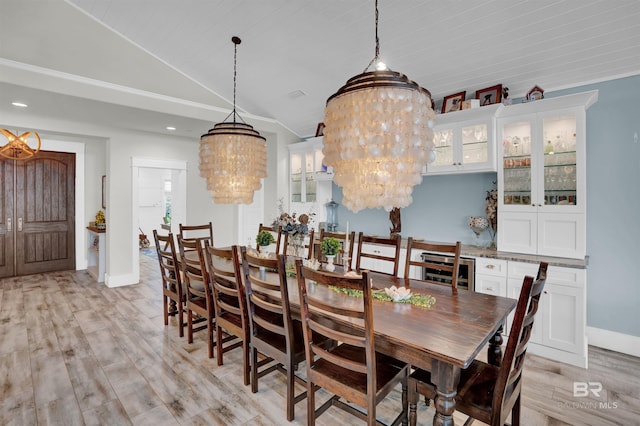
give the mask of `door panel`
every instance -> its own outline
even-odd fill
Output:
[[[15,208],[16,264],[16,275],[21,275],[60,270],[75,269],[75,188],[75,155],[41,151],[34,159],[15,163],[16,171],[16,204]]]
[[[14,203],[14,174],[13,161],[0,161],[0,278],[12,276],[15,274],[14,265],[14,232],[15,226]]]

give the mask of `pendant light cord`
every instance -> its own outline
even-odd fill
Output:
[[[241,39],[237,36],[233,36],[232,41],[234,44],[234,63],[233,86],[233,120],[235,123],[237,117],[236,106],[236,96],[237,74],[237,46],[241,43]]]
[[[368,72],[367,71],[371,66],[375,62],[379,61],[380,41],[379,42],[378,29],[379,14],[378,5],[378,0],[375,0],[375,55],[374,57],[369,63],[365,69],[364,72]]]

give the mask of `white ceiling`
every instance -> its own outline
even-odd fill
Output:
[[[132,58],[116,65],[90,69],[85,56],[69,54],[58,65],[52,55],[46,66],[122,84],[210,105],[228,108],[233,96],[233,45],[230,40],[235,34],[243,40],[238,49],[237,105],[241,113],[275,119],[302,137],[314,135],[318,121],[322,121],[325,100],[350,78],[362,72],[374,55],[374,0],[234,0],[131,1],[115,0],[65,0],[64,15],[74,19],[74,26],[59,22],[54,31],[66,34],[68,46],[73,38],[80,38],[97,48],[107,49],[107,43],[118,43],[124,58]],[[640,73],[640,0],[607,0],[523,1],[501,0],[451,1],[380,0],[379,31],[382,57],[391,69],[404,73],[430,91],[437,104],[447,95],[466,90],[467,98],[474,98],[476,90],[502,83],[510,89],[511,97],[521,97],[536,84],[549,91]],[[167,73],[139,76],[132,57],[138,47],[170,67],[176,76],[187,77],[194,83],[190,88]],[[0,41],[0,56],[36,65],[44,52],[23,41],[30,36],[12,33],[10,41],[23,44],[13,49]],[[19,0],[5,0],[13,5],[12,14],[35,12]],[[25,3],[58,3],[62,0],[33,0]],[[76,15],[87,14],[82,22]],[[198,134],[207,130],[203,128],[194,130]],[[3,26],[10,17],[1,18]],[[127,40],[134,45],[121,46]]]

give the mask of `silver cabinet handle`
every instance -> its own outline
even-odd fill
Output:
[[[485,266],[487,267],[485,268],[489,269],[493,269],[496,267],[492,264],[489,264]]]
[[[12,231],[12,220],[11,218],[7,218],[7,230],[8,232]]]
[[[494,288],[492,287],[487,287],[486,290],[489,291],[494,291]]]
[[[22,231],[22,225],[23,223],[22,218],[18,218],[18,229],[17,229],[19,232]]]

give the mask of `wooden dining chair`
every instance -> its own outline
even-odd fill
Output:
[[[509,337],[501,365],[497,366],[476,360],[467,368],[462,370],[455,399],[456,403],[455,409],[469,416],[466,426],[475,419],[493,426],[504,425],[507,418],[511,413],[511,424],[515,426],[520,425],[520,418],[522,373],[526,352],[539,302],[546,280],[547,263],[541,263],[536,280],[529,276],[525,276],[518,300]],[[435,400],[437,393],[431,381],[431,373],[417,368],[409,377],[409,423],[413,426],[417,423],[416,407],[419,394]]]
[[[301,260],[297,259],[296,266],[306,358],[308,414],[307,425],[314,425],[316,418],[332,406],[340,408],[372,425],[376,425],[376,407],[399,383],[402,388],[402,407],[393,424],[407,421],[407,378],[409,366],[405,363],[375,351],[372,299],[368,271],[363,271],[361,277],[346,277],[342,274],[335,274],[304,267]],[[363,296],[350,298],[344,305],[333,297],[331,287],[362,291]],[[334,395],[316,410],[313,385],[317,385]],[[319,337],[333,339],[337,344],[329,348],[319,345]],[[345,401],[358,405],[359,409]]]
[[[283,241],[283,234],[280,226],[275,227],[271,226],[266,226],[261,223],[260,222],[258,232],[263,231],[267,231],[271,233],[274,237],[276,248],[275,254],[286,254],[286,246],[287,248],[286,242]],[[256,246],[257,250],[260,251],[260,246]]]
[[[311,259],[314,251],[313,243],[314,244],[315,233],[314,229],[309,229],[308,234],[302,234],[302,243],[301,252],[298,252],[298,247],[295,247],[293,241],[294,241],[294,237],[285,232],[282,233],[282,238],[281,243],[284,248],[283,253],[277,253],[280,254],[291,255],[307,259]]]
[[[432,243],[421,241],[416,241],[411,237],[407,239],[406,258],[404,273],[405,278],[409,277],[411,266],[419,267],[421,272],[421,280],[430,282],[430,283],[450,285],[454,294],[457,294],[457,284],[459,275],[461,243],[457,241],[455,244],[445,243]],[[428,260],[416,256],[416,252],[422,253],[426,252],[430,253],[447,254],[449,262],[435,262]],[[435,272],[440,281],[426,280],[422,279],[422,273],[426,268]]]
[[[295,418],[295,404],[307,397],[305,392],[295,396],[295,382],[299,383],[306,387],[306,381],[295,374],[299,364],[305,360],[305,353],[301,323],[297,320],[292,320],[289,299],[284,255],[277,255],[277,258],[262,258],[257,252],[245,251],[243,255],[243,262],[250,329],[251,375],[251,392],[258,392],[258,379],[274,371],[280,371],[286,375],[286,412],[288,422]],[[257,360],[260,353],[266,357],[261,361]],[[269,367],[259,371],[262,366],[269,365]],[[267,276],[266,271],[275,271]]]
[[[213,299],[201,244],[196,239],[184,239],[179,235],[177,239],[180,253],[183,279],[186,292],[187,332],[188,344],[193,343],[193,333],[199,331],[207,329],[207,337],[208,357],[213,359],[215,342],[214,341],[215,315]]]
[[[356,270],[360,271],[362,268],[389,275],[398,276],[401,239],[399,234],[389,237],[390,238],[367,235],[360,232],[358,236],[358,245],[356,259]],[[373,260],[367,263],[367,267],[362,267],[362,258]]]
[[[179,235],[184,239],[196,239],[201,241],[201,244],[204,244],[204,241],[208,241],[210,245],[213,245],[213,232],[212,221],[207,224],[199,225],[187,225],[179,224]]]
[[[216,320],[215,324],[216,328],[217,366],[223,365],[223,354],[238,347],[242,347],[243,353],[243,384],[247,386],[250,382],[249,345],[249,322],[247,312],[247,303],[245,295],[242,273],[242,259],[245,248],[235,245],[229,248],[219,248],[210,246],[207,240],[204,248],[207,267],[210,275],[214,302]]]
[[[347,235],[347,233],[333,232],[327,231],[323,228],[321,228],[320,232],[319,245],[320,248],[323,240],[330,237],[335,238],[340,241],[342,248],[342,255],[336,259],[336,263],[343,264],[342,256],[345,254],[348,256],[349,262],[348,268],[351,269],[351,265],[353,258],[353,252],[355,240],[355,232],[353,231]],[[318,249],[318,252],[316,258],[320,261],[324,261],[322,252]]]
[[[159,265],[162,285],[163,311],[164,325],[167,326],[169,316],[177,316],[179,328],[179,336],[184,337],[184,319],[185,297],[183,290],[182,275],[180,269],[180,264],[177,259],[176,249],[172,232],[165,236],[160,234],[154,229],[153,234]]]

